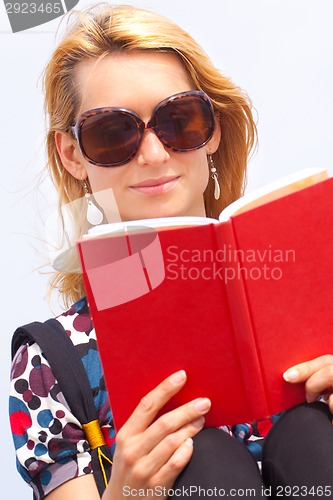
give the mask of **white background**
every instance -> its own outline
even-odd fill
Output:
[[[178,23],[197,39],[219,69],[230,76],[250,94],[258,113],[260,145],[258,153],[250,163],[249,176],[249,190],[300,169],[312,166],[326,167],[333,175],[333,99],[332,95],[333,83],[333,0],[207,0],[200,2],[193,0],[143,0],[131,2],[136,6],[152,9],[165,15]],[[2,315],[0,362],[1,381],[1,462],[0,466],[3,497],[7,499],[31,499],[31,491],[16,474],[14,453],[7,419],[7,399],[10,358],[10,340],[12,333],[17,326],[33,320],[43,320],[60,310],[55,297],[51,311],[45,296],[47,277],[36,269],[44,264],[43,256],[38,254],[38,228],[45,215],[45,200],[54,199],[49,183],[44,181],[36,191],[45,160],[43,138],[44,123],[41,78],[42,70],[56,42],[56,35],[59,19],[25,32],[12,34],[3,3],[0,7],[1,109],[0,119],[1,127],[0,193],[1,207],[1,303]],[[91,5],[85,0],[80,0],[77,9]],[[118,0],[117,4],[130,3]]]

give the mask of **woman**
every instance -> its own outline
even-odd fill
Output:
[[[53,54],[45,73],[46,105],[50,120],[47,142],[50,172],[58,191],[60,204],[71,202],[92,193],[112,188],[122,220],[184,215],[217,217],[222,209],[242,194],[248,156],[255,144],[256,132],[249,100],[228,78],[221,76],[194,40],[177,26],[158,15],[129,7],[117,7],[80,15]],[[227,430],[237,436],[238,440],[217,429],[203,430],[204,416],[210,409],[210,401],[205,397],[192,401],[154,421],[157,411],[186,384],[186,373],[182,371],[172,374],[142,400],[128,421],[118,432],[111,479],[102,499],[116,499],[137,494],[149,488],[149,497],[162,496],[155,487],[176,488],[187,497],[186,488],[195,484],[201,487],[222,489],[234,496],[243,496],[239,489],[253,488],[258,496],[263,496],[265,486],[253,457],[239,440],[244,441],[259,460],[261,429],[270,427],[277,417],[252,425],[236,426]],[[91,471],[89,447],[82,429],[62,399],[52,372],[36,344],[23,347],[14,361],[11,400],[24,407],[29,416],[24,440],[15,440],[20,473],[33,488],[36,498],[61,499],[95,499],[100,498]],[[265,450],[264,475],[266,486],[308,485],[332,487],[331,469],[320,476],[327,455],[311,460],[322,431],[329,455],[333,437],[330,427],[330,412],[322,402],[288,411],[273,428]],[[58,287],[66,302],[75,304],[57,320],[67,329],[84,362],[93,390],[100,423],[108,444],[113,447],[115,437],[101,370],[80,275],[57,271],[51,287]],[[295,367],[284,375],[290,383],[306,382],[306,399],[312,403],[332,385],[332,356],[326,356]],[[291,435],[297,440],[292,444],[294,469],[285,458],[284,443],[290,445]],[[100,136],[108,127],[112,128],[109,139],[116,137],[114,144],[100,144]],[[303,433],[307,433],[308,449],[304,449]],[[175,115],[180,129],[173,130],[170,124],[176,122]],[[179,118],[179,102],[186,118]],[[333,399],[329,397],[329,407],[333,410]],[[193,491],[192,497],[203,496]],[[83,225],[77,230],[82,235]]]

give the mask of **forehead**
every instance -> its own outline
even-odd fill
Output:
[[[140,113],[152,110],[156,104],[168,96],[194,88],[182,62],[178,56],[172,53],[143,51],[129,51],[120,54],[108,55],[101,59],[91,59],[83,61],[76,67],[75,81],[80,99],[80,113],[88,109],[107,106],[125,107]]]

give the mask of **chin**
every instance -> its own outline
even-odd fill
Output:
[[[162,201],[161,199],[149,200],[149,203],[145,204],[132,204],[131,208],[136,206],[137,210],[133,209],[120,211],[122,220],[125,221],[137,220],[155,218],[171,217],[192,216],[200,216],[205,217],[205,210],[203,197],[198,200],[193,200],[192,203],[186,203],[185,199],[179,200],[178,196],[178,200],[172,199]]]
[[[179,210],[171,209],[167,210],[163,210],[159,209],[154,211],[150,210],[144,211],[138,211],[135,215],[129,214],[125,214],[121,216],[123,222],[124,221],[141,220],[154,218],[173,217],[188,215],[184,212]]]

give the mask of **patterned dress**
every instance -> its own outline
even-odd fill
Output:
[[[10,398],[9,405],[11,426],[17,458],[17,468],[22,477],[33,489],[35,499],[41,499],[57,487],[70,479],[92,472],[91,460],[88,443],[80,424],[70,411],[59,386],[46,359],[37,344],[25,345],[18,350],[12,365]],[[67,332],[79,353],[89,378],[99,421],[107,444],[113,455],[115,443],[115,431],[96,343],[95,332],[91,324],[89,312],[85,297],[57,318]],[[260,463],[263,438],[279,416],[277,416],[255,423],[220,427],[245,444]]]

